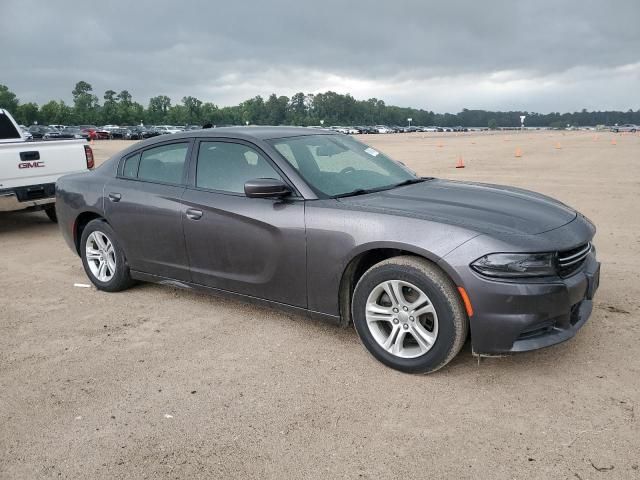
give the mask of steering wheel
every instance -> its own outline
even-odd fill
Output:
[[[346,174],[351,173],[356,171],[355,167],[349,166],[347,167],[346,167],[339,172],[339,174]]]

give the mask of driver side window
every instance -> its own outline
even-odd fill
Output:
[[[200,142],[196,170],[196,187],[212,190],[237,194],[244,194],[244,185],[247,181],[259,178],[266,178],[281,179],[280,175],[263,155],[254,149],[243,144],[215,141]]]

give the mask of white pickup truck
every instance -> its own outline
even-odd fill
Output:
[[[0,212],[30,209],[43,209],[52,221],[57,221],[55,206],[55,183],[61,175],[85,171],[94,167],[93,151],[85,140],[26,141],[20,128],[8,111],[0,109]]]

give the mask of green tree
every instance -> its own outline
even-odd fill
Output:
[[[202,111],[202,101],[192,96],[182,97],[182,102],[184,106],[186,111],[185,120],[185,124],[197,124],[201,123]]]
[[[147,113],[147,121],[151,124],[162,124],[167,122],[167,117],[169,110],[171,107],[171,101],[169,97],[165,95],[159,95],[161,96],[152,97],[149,102]]]
[[[40,121],[45,124],[60,124],[61,117],[60,112],[60,106],[57,102],[52,100],[48,102],[40,107]]]
[[[136,122],[135,116],[140,116],[135,114],[135,110],[133,104],[132,95],[126,90],[122,90],[117,96],[116,98],[118,102],[118,116],[119,122],[127,125]]]
[[[103,97],[104,101],[101,111],[101,115],[102,123],[107,124],[118,124],[120,120],[118,101],[116,97],[116,92],[110,89],[105,92]]]
[[[244,124],[248,122],[250,124],[266,124],[266,113],[264,101],[262,97],[259,95],[243,102],[239,105],[241,114],[241,122]]]
[[[16,95],[5,85],[0,84],[0,108],[8,110],[11,113],[15,113],[18,107],[19,103]]]
[[[99,108],[98,99],[92,92],[92,86],[88,83],[84,81],[79,81],[75,86],[72,92],[74,105],[74,112],[75,120],[79,123],[93,123],[98,121],[98,112]]]
[[[39,114],[39,109],[37,104],[32,102],[21,104],[14,110],[13,114],[16,121],[20,124],[28,126],[41,121]]]
[[[487,127],[491,130],[495,130],[497,127],[497,123],[495,119],[494,118],[490,118],[487,123]]]

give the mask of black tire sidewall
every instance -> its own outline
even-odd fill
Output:
[[[44,207],[44,211],[49,219],[50,220],[54,223],[58,223],[57,214],[55,207],[55,204],[51,204]]]
[[[453,320],[454,312],[447,298],[436,283],[418,269],[407,265],[397,265],[389,264],[376,267],[364,275],[359,282],[354,293],[352,305],[352,315],[355,328],[366,349],[377,359],[386,365],[392,368],[409,373],[424,373],[438,368],[446,361],[453,346],[456,338],[455,325]],[[395,356],[384,350],[375,340],[368,327],[365,314],[367,298],[372,290],[378,285],[386,280],[399,280],[411,283],[418,287],[430,298],[436,311],[438,319],[438,335],[435,343],[429,351],[420,357],[406,359]]]
[[[92,283],[100,290],[115,292],[128,288],[131,284],[131,279],[125,255],[113,230],[107,222],[103,220],[96,219],[89,222],[83,231],[80,244],[80,254],[85,272]],[[110,239],[115,251],[116,259],[116,273],[109,282],[103,282],[95,278],[89,267],[86,257],[86,245],[89,235],[95,231],[99,231],[105,234]]]

